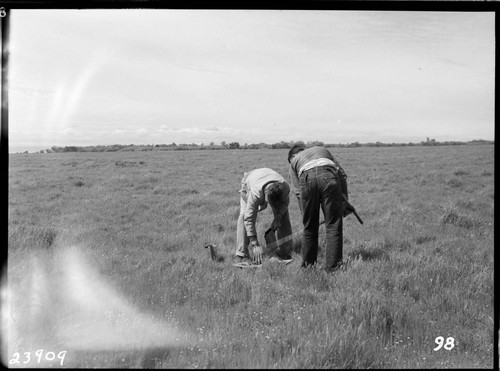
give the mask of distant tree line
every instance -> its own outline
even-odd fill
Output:
[[[159,144],[137,145],[132,144],[124,145],[120,144],[89,146],[67,146],[61,147],[57,146],[53,146],[49,149],[38,151],[41,153],[83,152],[107,152],[130,151],[158,151],[181,150],[198,150],[251,149],[288,149],[297,144],[305,146],[303,147],[320,146],[342,148],[369,147],[390,147],[413,146],[440,146],[455,145],[478,144],[494,144],[494,141],[480,140],[474,140],[466,142],[452,141],[439,142],[434,139],[428,139],[419,143],[383,143],[378,141],[374,143],[361,143],[357,142],[349,143],[325,143],[321,141],[310,141],[306,142],[300,141],[292,141],[288,142],[282,141],[270,144],[264,143],[241,144],[238,142],[233,142],[227,143],[223,140],[219,145],[212,142],[209,144],[177,144],[174,142],[170,144]]]

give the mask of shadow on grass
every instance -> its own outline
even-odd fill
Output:
[[[71,359],[69,363],[63,366],[78,368],[107,368],[111,367],[122,368],[135,368],[154,369],[166,367],[165,366],[170,354],[171,349],[163,347],[154,347],[142,350],[138,349],[132,350],[117,350],[75,351],[70,352]]]
[[[389,256],[383,249],[379,248],[363,249],[365,248],[357,248],[348,254],[348,258],[354,260],[360,258],[364,261],[375,260],[389,260]]]
[[[363,246],[359,246],[361,247],[354,248],[351,252],[347,254],[348,260],[355,260],[360,258],[364,261],[375,260],[389,260],[389,254],[381,248],[366,248]],[[294,239],[293,244],[292,251],[300,255],[301,253],[301,238],[297,239]],[[322,248],[323,247],[319,246],[318,256],[322,255]],[[344,250],[345,252],[346,241],[344,243]]]
[[[147,369],[162,368],[169,355],[170,351],[168,348],[152,348],[147,350],[144,354],[142,358],[140,367]]]

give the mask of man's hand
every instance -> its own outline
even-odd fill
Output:
[[[259,244],[256,237],[252,236],[251,238],[250,236],[250,244],[252,248],[253,256],[253,261],[257,264],[261,264],[262,262],[263,249],[262,248]]]
[[[252,245],[253,247],[254,262],[257,264],[261,264],[262,262],[263,249],[262,248],[260,245],[256,244],[257,245]]]
[[[352,213],[352,209],[348,203],[344,201],[342,203],[342,211],[343,217],[346,217]]]

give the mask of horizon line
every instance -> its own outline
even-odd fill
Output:
[[[38,153],[43,150],[50,150],[54,147],[59,148],[64,148],[73,147],[78,148],[101,147],[111,147],[115,146],[128,147],[169,147],[192,146],[209,147],[214,146],[221,147],[228,149],[259,149],[257,148],[229,148],[230,144],[236,143],[240,146],[247,147],[261,145],[271,146],[277,144],[290,145],[303,143],[305,145],[316,145],[328,147],[339,147],[384,146],[408,146],[409,144],[416,145],[424,145],[427,143],[432,143],[436,145],[447,143],[462,144],[470,144],[476,142],[485,142],[485,144],[494,144],[496,140],[477,139],[473,139],[465,141],[461,140],[450,140],[440,141],[427,137],[427,141],[411,142],[413,141],[403,142],[383,142],[379,141],[371,142],[359,142],[359,141],[339,143],[327,143],[318,140],[310,141],[282,141],[270,143],[264,142],[248,143],[242,144],[236,141],[222,141],[218,143],[212,142],[207,144],[203,143],[173,143],[124,144],[115,143],[111,144],[72,145],[53,145],[49,146],[43,145],[21,145],[11,146],[9,143],[9,154],[26,153]],[[29,152],[30,147],[32,149],[37,148],[36,152]],[[17,150],[12,152],[10,150],[15,148]],[[24,151],[18,148],[26,149]]]

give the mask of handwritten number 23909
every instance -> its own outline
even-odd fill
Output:
[[[9,365],[19,364],[22,362],[24,364],[30,363],[33,358],[33,361],[41,362],[44,349],[40,349],[34,352],[34,357],[31,356],[31,352],[24,352],[24,357],[21,357],[20,353],[17,352],[13,354],[13,358],[9,361]],[[57,354],[57,356],[55,352],[46,352],[44,359],[48,361],[52,361],[56,359],[60,360],[60,365],[63,366],[64,359],[67,351],[62,351]]]

